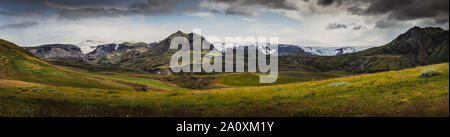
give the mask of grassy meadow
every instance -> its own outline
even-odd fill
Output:
[[[272,83],[260,83],[259,80],[261,75],[266,75],[268,74],[252,73],[241,73],[225,75],[219,78],[217,82],[219,84],[220,84],[232,87],[236,87],[257,86],[265,86],[283,84],[310,81],[321,80],[340,77],[352,75],[350,73],[337,71],[335,72],[320,72],[298,71],[280,71],[276,82]]]
[[[6,78],[0,78],[0,116],[26,117],[55,116],[72,116],[81,117],[92,116],[96,117],[107,116],[119,116],[123,117],[142,116],[207,116],[290,116],[301,117],[336,116],[340,117],[385,116],[409,116],[413,117],[426,116],[436,116],[449,117],[449,63],[440,64],[395,71],[334,78],[332,74],[316,78],[312,81],[297,79],[287,76],[294,74],[281,75],[280,80],[276,85],[258,86],[251,82],[258,74],[242,74],[228,75],[218,80],[218,83],[231,85],[231,88],[204,90],[185,90],[164,82],[120,75],[100,74],[62,68],[55,68],[76,77],[82,77],[79,82],[90,79],[96,79],[97,84],[90,81],[85,82],[98,88],[83,85],[77,86],[69,86],[73,83],[56,86],[43,81],[26,80]],[[138,92],[134,90],[130,83],[158,87],[161,91]],[[430,68],[438,69],[441,74],[428,77],[419,77],[422,71]],[[230,82],[237,79],[250,82],[239,85]],[[102,87],[111,85],[117,89]]]

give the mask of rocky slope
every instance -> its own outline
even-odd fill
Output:
[[[188,34],[178,31],[150,48],[149,50],[141,53],[142,54],[135,55],[125,54],[121,56],[121,60],[112,64],[113,65],[118,66],[124,68],[132,68],[132,69],[145,72],[156,73],[163,71],[164,73],[169,67],[170,59],[174,53],[179,50],[173,49],[169,49],[171,40],[177,37],[183,37],[187,38],[192,47],[194,34],[192,33]],[[202,50],[202,54],[207,52],[209,50]],[[201,37],[202,43],[206,38]]]
[[[38,56],[45,59],[52,58],[65,58],[82,59],[84,56],[80,48],[74,45],[66,44],[51,44],[47,45],[43,45],[35,47],[25,47],[25,49]]]
[[[91,52],[86,54],[85,56],[86,62],[93,64],[100,64],[98,65],[107,64],[114,64],[117,62],[115,61],[120,61],[123,57],[137,56],[144,52],[148,51],[151,47],[147,44],[142,42],[140,43],[132,43],[124,42],[126,43],[118,44],[110,44],[100,45],[96,47],[96,49]]]

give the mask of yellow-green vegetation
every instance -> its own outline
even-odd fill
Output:
[[[116,83],[112,83],[108,81],[100,81],[93,78],[87,77],[83,75],[79,75],[65,71],[53,66],[48,64],[32,54],[17,46],[12,43],[6,41],[0,40],[0,55],[2,59],[2,66],[0,69],[2,73],[1,78],[8,79],[12,79],[24,81],[40,83],[57,86],[66,86],[88,88],[120,89],[125,90],[131,89],[123,85]]]
[[[130,90],[151,91],[156,90],[160,91],[165,90],[184,90],[181,88],[156,80],[140,78],[109,75],[103,75],[79,71],[59,67],[48,64],[36,56],[12,43],[0,39],[0,78],[5,79],[24,81],[45,84],[51,86],[61,86],[81,88],[91,88],[111,90]]]
[[[153,87],[157,88],[161,90],[186,90],[188,89],[181,88],[176,86],[172,84],[162,82],[157,80],[146,78],[132,77],[128,76],[124,76],[120,74],[105,74],[88,72],[80,71],[74,71],[78,73],[96,77],[98,77],[106,79],[110,79],[119,81],[123,81],[141,84],[143,84],[149,87]]]
[[[254,73],[242,73],[226,75],[222,76],[218,81],[219,84],[222,84],[227,86],[236,87],[257,86],[263,86],[274,85],[301,82],[319,80],[334,78],[350,75],[350,74],[343,72],[319,72],[297,71],[283,71],[281,72],[280,72],[276,82],[274,83],[260,83],[259,80],[261,75],[266,75],[268,74]]]
[[[449,63],[434,65],[403,70],[353,76],[324,80],[260,87],[246,87],[210,90],[174,91],[144,92],[64,87],[58,87],[22,81],[0,79],[0,116],[301,116],[428,116],[449,116]],[[442,74],[420,79],[418,75],[426,68],[437,68]],[[336,86],[327,85],[344,81],[350,83]]]

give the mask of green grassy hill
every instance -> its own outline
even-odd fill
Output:
[[[115,90],[171,90],[182,89],[169,84],[153,80],[145,80],[136,78],[93,75],[85,72],[64,68],[51,65],[42,60],[38,57],[18,46],[12,43],[0,39],[0,73],[0,79],[16,80],[43,84],[55,86],[62,86],[82,88],[114,89]],[[133,81],[125,79],[133,79]]]
[[[449,36],[449,32],[439,28],[425,27],[427,28],[414,27],[409,30],[405,33],[400,35],[395,39],[389,43],[384,46],[370,49],[357,53],[356,54],[361,56],[382,55],[402,55],[412,62],[422,65],[434,64],[436,63],[449,62],[449,42],[448,40]]]
[[[393,70],[401,70],[401,69],[414,67],[420,65],[413,62],[407,58],[403,56],[399,55],[383,55],[363,56],[352,54],[347,55],[337,56],[322,56],[300,55],[293,55],[280,57],[280,66],[291,65],[291,66],[295,65],[304,66],[304,65],[313,67],[319,70],[324,72],[331,71],[344,71],[352,73],[372,73]]]
[[[249,87],[209,90],[184,91],[142,92],[119,90],[112,90],[60,87],[21,81],[0,79],[0,116],[297,116],[301,117],[308,116],[430,116],[449,117],[449,63],[409,69],[331,79],[261,87]],[[441,74],[426,78],[419,78],[421,71],[428,68],[434,68],[439,70]]]

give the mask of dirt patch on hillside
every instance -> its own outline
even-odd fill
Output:
[[[136,74],[138,75],[129,74],[124,76],[129,76],[142,78],[153,79],[173,84],[179,87],[191,89],[213,89],[224,88],[223,86],[217,85],[214,81],[220,77],[218,76],[203,76],[199,77],[191,76],[162,76],[142,75]]]

